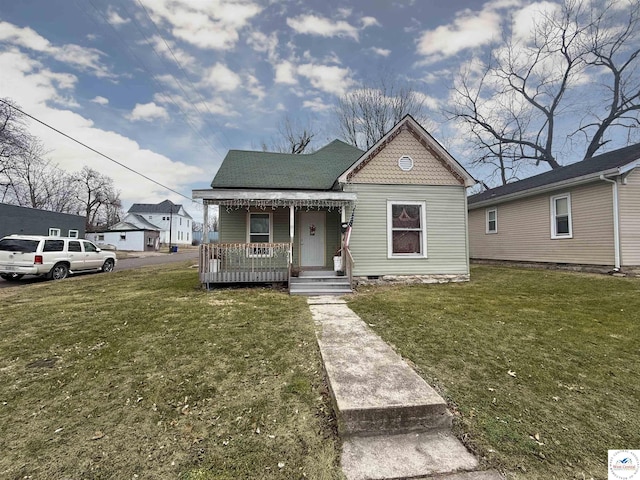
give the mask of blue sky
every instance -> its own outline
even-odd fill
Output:
[[[456,139],[455,128],[445,123],[439,112],[458,69],[497,45],[504,22],[510,22],[513,30],[530,28],[532,12],[553,8],[553,2],[517,0],[465,1],[416,0],[302,1],[250,0],[0,0],[0,97],[12,98],[27,112],[125,164],[188,196],[193,188],[207,188],[228,149],[256,149],[277,134],[277,124],[287,115],[295,122],[310,123],[317,132],[317,146],[337,137],[333,108],[339,96],[384,74],[413,82],[429,109],[428,129],[465,164],[465,151]],[[158,202],[168,198],[183,205],[198,219],[198,206],[141,178],[32,122],[29,129],[43,140],[51,158],[63,169],[75,171],[87,164],[114,178],[126,208],[132,203]]]

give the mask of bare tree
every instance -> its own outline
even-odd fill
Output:
[[[310,149],[310,144],[316,134],[309,120],[295,124],[287,114],[278,124],[278,133],[268,142],[262,142],[262,150],[265,151],[296,154],[309,153]]]
[[[74,177],[77,187],[76,194],[82,213],[85,217],[86,226],[87,232],[98,226],[106,226],[116,218],[119,218],[121,206],[119,194],[115,189],[113,179],[89,167],[85,166],[81,171],[77,173]]]
[[[585,141],[584,158],[589,158],[606,143],[605,136],[613,127],[638,125],[639,80],[637,75],[638,59],[638,2],[610,0],[588,2],[583,0],[565,0],[558,10],[540,15],[527,39],[512,32],[505,35],[503,45],[493,51],[486,62],[477,61],[462,70],[454,83],[451,108],[446,112],[450,119],[456,120],[470,136],[472,145],[479,153],[474,162],[495,165],[504,184],[513,176],[509,173],[526,164],[545,164],[554,169],[561,166],[556,158],[557,144],[571,133],[583,132]],[[594,95],[594,83],[609,94]],[[560,127],[573,122],[574,129]],[[576,114],[587,111],[587,116]]]
[[[382,76],[373,86],[363,86],[347,93],[339,99],[335,111],[340,135],[349,143],[361,149],[368,149],[378,141],[390,128],[401,120],[405,115],[410,114],[420,120],[424,114],[425,106],[425,97],[417,92],[410,83]]]

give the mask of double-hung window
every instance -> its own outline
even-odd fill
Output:
[[[572,238],[571,198],[569,193],[566,194],[558,195],[551,197],[551,239]]]
[[[497,233],[497,208],[486,209],[486,233],[488,234],[493,233]]]
[[[49,236],[57,236],[57,237],[61,236],[61,230],[58,228],[49,228]]]
[[[427,253],[426,228],[426,202],[399,201],[387,201],[387,224],[388,258],[404,258],[426,257]]]
[[[248,242],[253,244],[260,243],[271,243],[272,239],[272,218],[271,213],[249,213],[248,218],[248,226],[247,230],[248,236]],[[252,245],[249,252],[249,256],[265,256],[270,255],[270,250],[266,247],[261,247]]]

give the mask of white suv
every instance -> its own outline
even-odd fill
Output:
[[[47,278],[58,280],[66,278],[70,273],[91,270],[110,272],[114,269],[117,260],[115,253],[101,250],[90,241],[74,238],[22,235],[12,235],[0,239],[0,277],[6,280],[17,280],[26,275],[48,276]]]

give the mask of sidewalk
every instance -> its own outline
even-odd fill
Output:
[[[452,418],[442,397],[431,387],[348,307],[341,298],[317,296],[307,298],[316,327],[316,334],[338,421],[338,431],[343,440],[342,467],[348,480],[416,478],[434,478],[456,480],[502,480],[496,471],[477,472],[478,462],[450,432]]]

